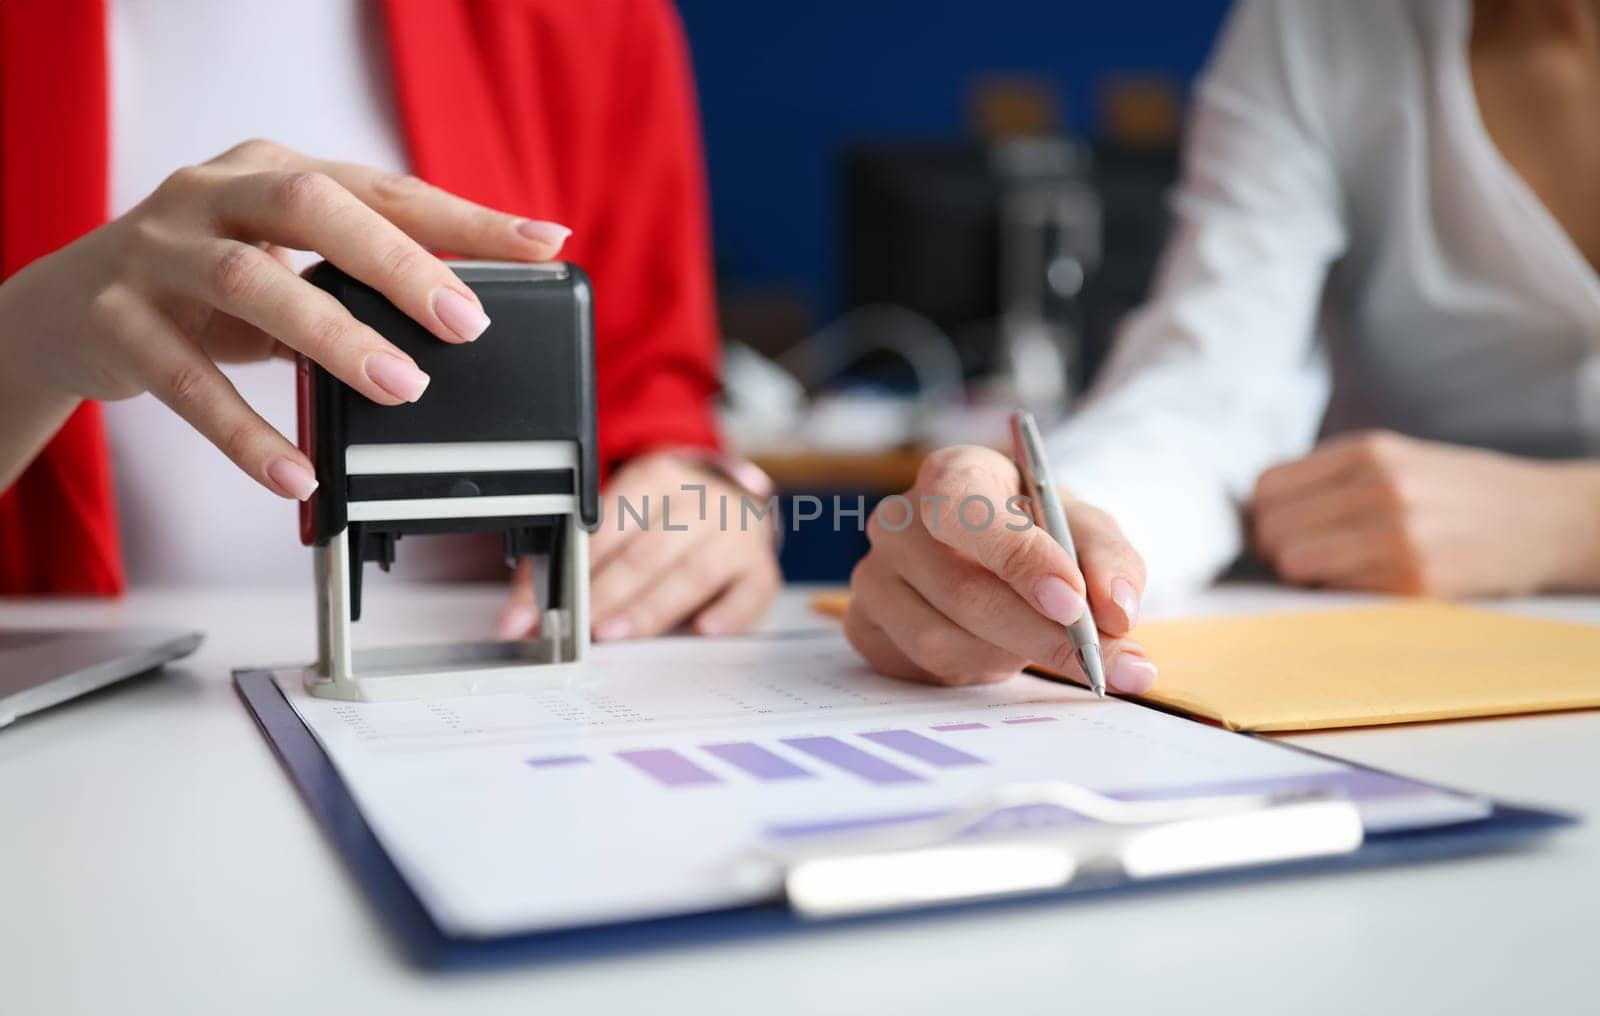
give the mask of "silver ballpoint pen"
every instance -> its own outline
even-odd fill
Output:
[[[1077,552],[1065,514],[1059,490],[1055,484],[1034,417],[1028,410],[1017,410],[1010,419],[1015,459],[1023,481],[1024,489],[1032,507],[1034,520],[1077,562]],[[1074,622],[1066,627],[1067,633],[1080,658],[1084,672],[1094,693],[1103,698],[1106,693],[1104,669],[1096,623],[1086,601],[1084,613]]]

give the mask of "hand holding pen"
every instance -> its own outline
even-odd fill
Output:
[[[1075,565],[1079,563],[1075,542],[1066,515],[1062,492],[1056,485],[1034,417],[1026,409],[1013,413],[1010,423],[1014,457],[1033,521],[1070,555]],[[1088,603],[1076,619],[1066,625],[1068,637],[1077,649],[1082,671],[1095,695],[1104,698],[1106,693],[1106,680],[1096,620]]]
[[[1076,546],[1076,557],[1033,519],[1016,463],[988,448],[964,446],[942,449],[925,459],[913,488],[880,504],[867,526],[872,548],[853,571],[845,632],[854,646],[877,671],[893,676],[950,685],[997,682],[1015,674],[1030,661],[1088,683],[1078,645],[1068,631],[1088,613],[1094,618],[1108,688],[1113,691],[1136,694],[1153,687],[1157,671],[1138,644],[1127,637],[1137,620],[1145,578],[1144,564],[1108,514],[1062,493],[1062,514]]]

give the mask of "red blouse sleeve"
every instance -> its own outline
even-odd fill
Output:
[[[666,3],[637,3],[618,49],[604,163],[612,168],[599,199],[584,202],[593,212],[584,234],[572,237],[572,257],[590,271],[596,289],[597,381],[601,459],[610,466],[662,445],[717,448],[720,442],[711,404],[718,387],[719,336],[715,312],[707,194],[696,105],[686,44],[675,11]]]
[[[562,255],[587,270],[595,289],[597,391],[602,469],[661,445],[716,447],[719,441],[710,402],[719,384],[706,190],[687,47],[674,8],[665,0],[505,0],[496,4],[451,0],[386,0],[384,7],[398,112],[415,172],[440,186],[503,210],[564,223],[575,230]]]
[[[0,187],[0,280],[104,223],[107,215],[107,78],[104,0],[62,0],[20,3],[0,1]],[[26,594],[117,595],[125,586],[108,448],[97,403],[82,404],[10,488],[0,492],[0,595]]]

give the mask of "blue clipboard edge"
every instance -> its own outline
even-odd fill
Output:
[[[1538,836],[1578,823],[1577,817],[1546,810],[1496,803],[1490,815],[1476,822],[1371,836],[1356,853],[1337,858],[1292,863],[1219,874],[1205,874],[1137,884],[1122,883],[825,922],[804,921],[777,903],[603,926],[531,933],[490,939],[455,939],[439,929],[375,836],[330,760],[265,669],[235,670],[235,688],[313,813],[408,959],[420,968],[444,971],[581,960],[634,951],[835,927],[916,919],[978,907],[1036,906],[1068,899],[1097,899],[1113,893],[1168,891],[1181,887],[1371,867],[1486,853],[1526,844]],[[1295,746],[1283,746],[1311,754],[1322,754]]]

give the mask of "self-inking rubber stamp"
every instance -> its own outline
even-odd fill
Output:
[[[326,697],[372,700],[512,690],[544,682],[583,661],[589,646],[587,536],[598,524],[598,473],[592,353],[591,291],[585,275],[573,265],[455,262],[452,268],[480,299],[493,324],[472,344],[441,342],[377,292],[324,262],[308,278],[411,357],[432,379],[420,401],[391,407],[376,405],[303,356],[298,363],[300,444],[315,466],[321,485],[301,507],[301,539],[314,548],[318,606],[318,661],[306,674],[311,690]],[[529,554],[547,557],[549,578],[538,633],[525,641],[351,649],[351,625],[361,617],[363,565],[374,561],[387,571],[404,535],[466,532],[500,533],[510,566]]]

